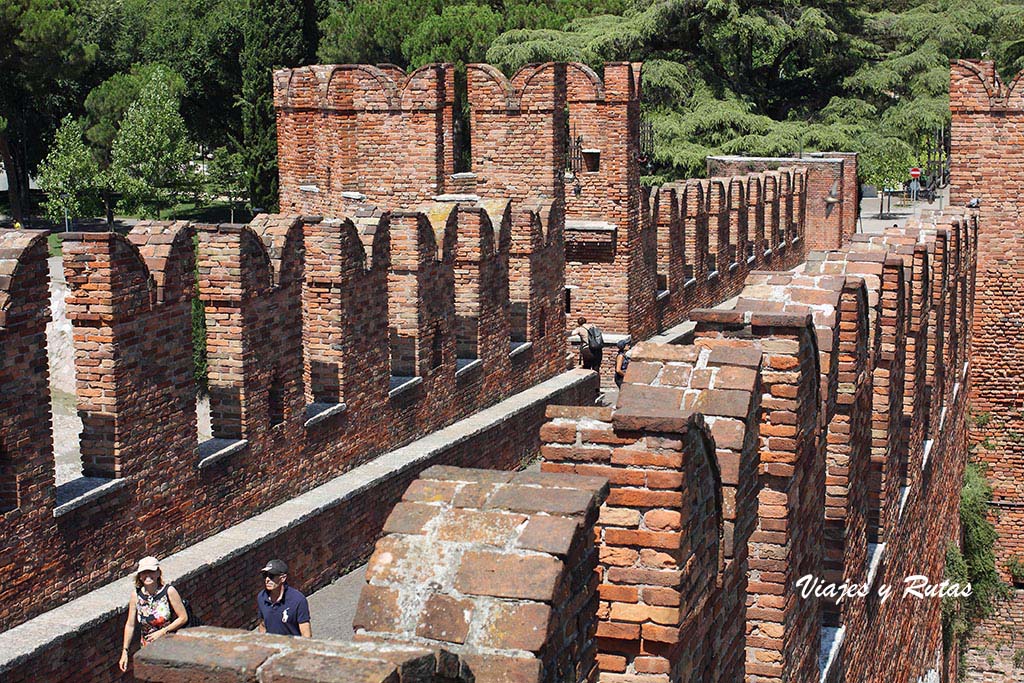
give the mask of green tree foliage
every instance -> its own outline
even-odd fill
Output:
[[[899,182],[906,179],[907,167],[918,161],[929,135],[948,123],[949,59],[981,57],[987,49],[1005,71],[1016,67],[1024,55],[1020,6],[1008,0],[914,0],[894,4],[866,0],[850,3],[804,0],[781,3],[758,0],[636,0],[622,15],[579,18],[560,29],[506,31],[492,45],[486,58],[510,72],[529,62],[557,59],[577,59],[598,68],[608,60],[645,60],[644,103],[655,129],[656,148],[654,172],[665,178],[704,174],[704,157],[710,154],[774,155],[841,148],[866,154],[866,176],[889,184],[896,168]]]
[[[305,13],[316,10],[309,3],[298,0],[250,0],[243,15],[242,30],[243,40],[239,57],[242,75],[241,92],[238,102],[241,112],[241,137],[236,146],[243,155],[248,175],[248,192],[252,202],[262,208],[269,208],[277,205],[276,122],[273,106],[271,73],[276,68],[300,66],[309,58],[312,49],[308,42],[308,19]]]
[[[994,544],[998,534],[987,518],[988,504],[992,498],[992,490],[985,478],[982,465],[970,462],[965,469],[960,505],[962,549],[952,542],[947,546],[945,578],[962,586],[970,583],[973,593],[967,597],[945,597],[942,603],[943,646],[947,650],[960,643],[961,673],[966,669],[962,658],[966,650],[964,644],[970,635],[972,622],[990,613],[996,600],[1008,595],[1008,588],[999,577],[995,561]]]
[[[483,60],[490,45],[498,35],[502,22],[500,15],[486,5],[467,4],[446,6],[438,15],[431,15],[421,21],[402,42],[402,52],[410,67],[416,68],[425,64],[437,62],[451,62],[462,65]]]
[[[227,198],[230,206],[230,222],[235,223],[235,209],[238,202],[245,199],[248,188],[243,155],[237,152],[231,152],[226,146],[215,149],[208,171],[210,189],[215,196],[223,196]]]
[[[528,29],[559,29],[571,20],[596,14],[624,11],[629,3],[623,0],[465,0],[452,2],[443,0],[343,0],[332,3],[329,15],[320,25],[322,35],[319,56],[324,63],[393,63],[404,67],[417,66],[435,61],[469,62],[482,60],[499,33],[504,31]]]
[[[72,218],[90,215],[95,211],[97,194],[96,181],[98,173],[97,163],[84,141],[84,133],[81,123],[69,115],[63,121],[47,156],[40,165],[38,171],[38,183],[47,195],[47,200],[43,204],[47,217],[56,222],[63,222],[66,216]]]
[[[115,201],[114,190],[110,183],[112,174],[106,172],[111,164],[112,149],[124,116],[132,104],[137,101],[145,85],[153,78],[162,79],[173,97],[178,98],[186,86],[180,76],[159,64],[134,66],[129,73],[116,73],[91,90],[85,100],[85,136],[101,173],[97,178],[96,185],[99,190],[108,224],[112,226]]]
[[[178,108],[178,101],[171,89],[168,78],[158,71],[146,83],[138,99],[128,108],[112,146],[109,174],[110,184],[122,197],[120,207],[129,212],[140,211],[151,216],[158,216],[161,209],[171,207],[184,193],[193,190],[194,176],[191,164],[194,154],[194,148]]]
[[[0,157],[8,176],[10,207],[16,218],[23,219],[27,211],[29,174],[44,156],[51,137],[63,118],[75,105],[75,97],[79,89],[75,80],[95,57],[96,46],[82,40],[74,17],[79,5],[74,0],[3,0],[0,4],[0,135]]]

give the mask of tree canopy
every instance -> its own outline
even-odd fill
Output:
[[[13,182],[9,203],[16,215],[23,213],[29,173],[36,173],[66,114],[78,118],[101,172],[110,166],[114,140],[143,83],[158,66],[169,76],[195,160],[225,146],[245,176],[246,195],[259,207],[272,207],[276,196],[276,148],[270,71],[315,62],[393,63],[409,70],[433,61],[494,63],[510,74],[526,63],[551,60],[580,60],[600,71],[605,60],[645,61],[643,107],[656,135],[648,181],[702,175],[709,154],[781,155],[813,150],[844,149],[863,153],[862,178],[885,185],[896,169],[919,157],[928,138],[948,124],[949,59],[988,57],[1006,78],[1024,67],[1024,2],[1020,0],[514,0],[6,0],[0,8],[0,62],[0,155]]]

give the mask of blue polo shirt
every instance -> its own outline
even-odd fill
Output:
[[[311,622],[307,599],[301,592],[285,584],[281,600],[277,603],[272,602],[266,588],[260,592],[257,598],[259,614],[265,626],[267,632],[272,634],[300,636],[299,624]]]

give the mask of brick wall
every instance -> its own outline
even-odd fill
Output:
[[[485,327],[478,350],[480,366],[456,375],[456,310],[473,303],[471,291],[455,286],[456,254],[494,229],[482,208],[440,204],[423,213],[396,213],[357,228],[352,219],[326,220],[260,215],[248,226],[141,223],[127,238],[113,233],[70,235],[65,252],[70,316],[74,325],[79,406],[84,424],[82,447],[86,477],[54,491],[47,414],[45,347],[24,316],[10,314],[9,333],[27,350],[8,361],[38,370],[28,384],[23,371],[4,374],[3,454],[11,459],[6,482],[23,482],[7,497],[16,504],[0,536],[23,549],[7,562],[40,566],[17,588],[9,585],[0,623],[7,628],[124,573],[140,555],[171,553],[385,452],[565,370],[566,351],[561,314],[561,261],[538,263],[544,256],[561,253],[561,234],[543,207],[520,209],[521,229],[503,219],[506,246],[509,230],[534,230],[539,239],[519,242],[517,259],[533,265],[516,295],[530,312],[530,343],[513,354],[507,274],[512,257],[507,246],[490,253],[487,294],[476,302]],[[199,296],[205,301],[213,440],[198,444],[192,373],[190,305],[194,287],[192,233],[198,233]],[[7,268],[16,274],[39,270],[32,289],[5,288],[13,312],[32,308],[18,297],[40,295],[33,320],[46,318],[45,250],[11,247]],[[415,355],[414,382],[391,396],[387,326],[396,328],[391,350],[408,335]],[[400,327],[388,303],[412,310],[412,327]],[[26,388],[39,392],[29,401],[5,400]],[[23,458],[19,455],[29,439],[38,455]],[[307,255],[317,276],[305,279]],[[93,493],[84,497],[69,489],[87,486]]]
[[[857,176],[857,154],[849,152],[824,152],[805,154],[798,158],[722,157],[707,157],[707,171],[709,176],[731,176],[777,169],[782,166],[796,164],[806,168],[806,219],[808,224],[807,241],[809,249],[841,249],[849,240],[850,236],[856,233],[859,214],[859,188]]]
[[[274,102],[277,116],[281,211],[337,216],[339,205],[355,194],[391,208],[409,207],[445,192],[448,179],[454,171],[453,108],[455,95],[453,66],[432,63],[407,75],[395,66],[347,65],[320,65],[274,71]]]
[[[899,594],[905,575],[918,574],[941,580],[947,544],[959,541],[958,498],[966,455],[968,367],[950,367],[963,343],[954,333],[967,323],[962,287],[974,271],[974,216],[953,213],[859,239],[845,251],[819,254],[793,273],[751,273],[733,308],[695,310],[696,333],[692,345],[638,344],[615,408],[551,406],[541,430],[544,475],[527,475],[434,468],[409,488],[385,525],[389,535],[378,543],[356,620],[360,639],[386,649],[405,644],[449,652],[478,676],[530,681],[551,677],[550,646],[584,663],[561,668],[579,680],[648,683],[675,681],[924,681],[956,670],[955,655],[942,651],[940,600],[919,600]],[[800,596],[795,579],[808,574],[897,587],[891,599],[855,598],[834,611],[825,600]],[[1019,619],[1012,601],[999,606],[994,626],[982,625],[990,644],[968,651],[968,662],[993,675],[1012,675],[1013,638],[1002,625]],[[240,635],[195,634],[205,642],[147,651],[138,662],[152,659],[160,670],[208,666],[212,638],[277,650],[277,644]],[[576,631],[563,626],[582,604],[593,610]],[[585,492],[606,478],[610,485],[604,505]],[[902,367],[917,354],[912,383],[903,381]],[[495,607],[516,612],[494,629]],[[517,638],[520,654],[506,663],[505,646]],[[486,647],[490,661],[476,658],[476,647]],[[899,438],[908,425],[919,437]]]
[[[601,596],[598,662],[608,680],[777,681],[917,681],[953,664],[942,648],[939,600],[917,600],[901,594],[905,576],[922,573],[937,583],[944,575],[946,545],[959,540],[958,501],[966,457],[966,368],[955,363],[962,340],[951,343],[969,311],[963,286],[972,277],[974,216],[929,217],[883,234],[860,236],[842,251],[815,253],[803,267],[785,273],[751,272],[732,310],[693,310],[689,317],[697,323],[693,346],[638,345],[615,409],[551,409],[544,431],[544,470],[609,477],[612,489],[599,521]],[[661,490],[663,482],[692,482],[691,467],[710,446],[716,452],[722,504],[721,563],[712,567],[696,553],[711,522],[693,521],[680,528],[649,526],[673,518],[692,519],[690,498],[699,487]],[[871,594],[839,604],[800,596],[795,580],[805,575],[869,585]],[[678,625],[656,600],[663,594],[710,627],[696,630],[684,619]],[[883,603],[875,590],[884,583],[895,587],[896,595]],[[687,440],[698,424],[710,425],[705,440]],[[781,201],[773,211],[782,225],[787,211]]]
[[[1018,371],[1024,361],[1024,298],[1016,284],[1022,275],[1019,255],[1024,247],[1021,172],[1024,167],[1024,146],[1019,138],[1024,127],[1024,110],[1019,75],[1008,84],[1001,81],[992,62],[958,61],[952,64],[950,94],[952,117],[951,148],[951,205],[962,205],[975,198],[980,200],[977,246],[976,312],[969,330],[972,372],[971,405],[974,416],[970,437],[977,445],[975,456],[987,465],[986,475],[993,488],[994,505],[990,518],[998,531],[997,564],[1004,578],[1010,578],[1004,564],[1012,558],[1024,558],[1024,491],[1021,474],[1024,469],[1024,416],[1020,411],[1024,398]],[[1021,674],[1011,666],[1007,642],[994,634],[1008,634],[1020,624],[1019,595],[980,625],[969,658],[974,667],[967,680],[1010,681]],[[973,312],[974,296],[966,304]]]
[[[200,560],[199,567],[187,575],[170,577],[207,625],[251,629],[254,625],[253,599],[259,588],[259,570],[270,556],[288,558],[290,583],[308,594],[330,582],[347,569],[362,563],[370,555],[391,511],[422,469],[433,464],[460,467],[485,466],[497,470],[518,468],[540,450],[539,426],[543,424],[546,403],[592,404],[598,388],[595,376],[555,392],[548,400],[529,405],[495,422],[495,426],[446,443],[425,445],[431,456],[392,472],[370,471],[346,495],[319,506],[299,521],[229,553],[217,552]],[[131,669],[125,676],[117,670],[115,656],[120,650],[129,588],[123,580],[112,591],[110,586],[98,590],[102,606],[84,628],[64,631],[52,622],[44,631],[54,638],[43,647],[0,665],[0,676],[11,683],[76,680],[85,683],[101,683],[133,680]],[[227,534],[245,538],[245,530],[228,530]],[[21,628],[38,629],[32,621]],[[328,619],[330,615],[315,615],[315,619]]]
[[[392,512],[367,567],[367,583],[363,588],[354,620],[357,642],[404,643],[446,649],[458,654],[479,680],[513,680],[547,682],[596,680],[594,631],[598,602],[593,574],[598,560],[593,531],[599,507],[607,494],[607,482],[602,478],[435,467],[424,471]]]
[[[201,627],[164,638],[142,652],[134,659],[137,680],[165,683],[183,683],[195,681],[229,680],[241,683],[268,683],[282,681],[330,680],[341,683],[467,683],[488,678],[480,676],[458,656],[443,650],[436,651],[398,644],[358,644],[311,640],[210,627]]]

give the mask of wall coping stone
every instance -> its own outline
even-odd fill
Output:
[[[126,480],[122,478],[109,479],[100,477],[79,477],[57,487],[57,498],[59,504],[53,509],[53,517],[59,517],[69,513],[87,504],[100,499],[126,486]],[[64,503],[59,502],[63,497],[62,492],[68,492],[72,493]]]

